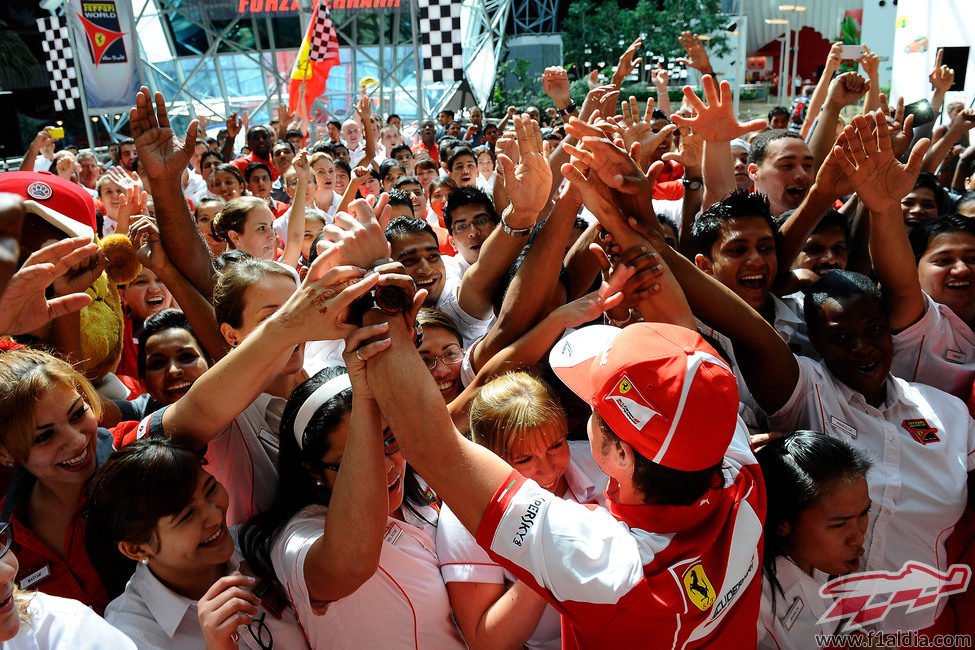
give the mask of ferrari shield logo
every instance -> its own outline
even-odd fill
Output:
[[[625,394],[629,392],[632,386],[627,378],[623,378],[620,382],[618,388],[618,392],[621,394]]]
[[[682,580],[686,594],[692,603],[701,611],[706,611],[714,602],[716,598],[716,593],[703,568],[702,564],[697,562],[684,572]]]

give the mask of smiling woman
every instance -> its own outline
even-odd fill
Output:
[[[86,520],[81,514],[86,486],[96,467],[112,452],[112,434],[97,426],[101,403],[90,383],[69,364],[45,352],[23,349],[4,352],[0,357],[0,420],[6,423],[0,432],[0,460],[19,466],[2,505],[0,520],[10,522],[16,541],[13,547],[20,561],[17,577],[20,584],[53,595],[77,599],[101,613],[108,601],[108,594],[90,562],[83,543]]]

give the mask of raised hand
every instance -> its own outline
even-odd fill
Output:
[[[153,98],[148,88],[143,86],[136,97],[136,106],[130,110],[130,125],[140,161],[150,179],[174,179],[178,182],[194,151],[198,130],[198,120],[191,121],[184,140],[180,140],[171,128],[163,95],[157,92],[155,96],[155,110],[152,105]]]
[[[107,266],[107,258],[97,248],[85,256],[71,255],[72,264],[63,266],[64,270],[53,281],[54,296],[63,297],[84,292],[90,287],[101,274]]]
[[[825,67],[828,70],[832,72],[838,69],[842,63],[842,51],[843,43],[838,41],[832,44],[826,60]]]
[[[260,601],[249,589],[254,583],[254,579],[239,573],[219,578],[197,603],[199,624],[204,637],[207,650],[238,650],[237,632],[238,626],[250,624],[259,609]]]
[[[608,280],[604,280],[598,290],[589,293],[556,309],[553,314],[566,328],[577,327],[596,319],[604,312],[617,308],[625,299],[624,291],[627,284],[632,278],[635,272],[634,268],[625,264],[621,264],[608,274]],[[597,259],[609,266],[605,254],[598,245],[592,244],[590,248],[595,247],[603,257],[597,255]]]
[[[122,169],[119,165],[112,165],[105,173],[112,181],[118,185],[125,191],[127,191],[132,188],[138,186],[137,173]]]
[[[826,102],[840,109],[844,107],[852,104],[864,97],[869,89],[871,82],[855,72],[847,72],[833,79],[829,86]]]
[[[350,265],[367,268],[379,261],[386,261],[389,257],[389,245],[373,209],[366,200],[358,199],[349,205],[355,216],[342,212],[337,212],[333,223],[324,227],[324,241],[319,244],[319,254],[306,276],[306,281],[317,279],[332,267],[340,265]],[[384,206],[381,210],[389,210],[388,206]]]
[[[292,161],[292,165],[301,179],[302,178],[309,183],[312,177],[312,173],[308,159],[308,153],[306,149],[301,149]],[[360,170],[365,168],[356,168]]]
[[[599,82],[599,77],[600,71],[597,69],[593,69],[587,76],[587,83],[589,90],[592,90],[600,85]]]
[[[621,85],[624,79],[636,69],[642,62],[642,57],[634,58],[637,51],[643,44],[642,38],[638,37],[624,52],[619,58],[618,65],[614,73],[611,84],[618,89]]]
[[[662,67],[659,63],[656,69],[651,72],[651,80],[658,92],[666,92],[669,84],[670,75],[668,70]]]
[[[589,121],[592,116],[596,113],[605,118],[611,118],[615,115],[616,109],[616,104],[619,94],[619,90],[610,85],[595,87],[587,95],[580,110],[579,118],[585,121]]]
[[[685,86],[683,90],[687,102],[695,110],[695,116],[691,119],[678,114],[670,116],[676,125],[683,127],[689,127],[705,141],[722,141],[729,142],[750,132],[763,129],[767,124],[767,120],[757,119],[743,124],[738,122],[733,110],[733,100],[730,84],[726,81],[720,82],[720,96],[713,76],[705,75],[702,81],[706,104],[691,90],[690,86]]]
[[[697,70],[706,75],[712,74],[713,70],[707,53],[698,35],[694,34],[689,31],[683,31],[679,37],[679,41],[687,56],[678,58],[677,61]]]
[[[897,106],[892,116],[885,93],[880,93],[880,111],[887,117],[894,156],[899,159],[910,145],[913,140],[913,115],[904,116],[904,97],[898,99]]]
[[[935,91],[943,94],[949,90],[954,81],[954,71],[941,63],[942,61],[943,49],[939,49],[937,53],[935,68],[929,75],[929,79]]]
[[[498,164],[504,169],[505,185],[511,203],[505,216],[506,221],[511,228],[520,229],[532,226],[547,203],[551,186],[552,176],[547,158],[544,154],[541,134],[537,123],[526,114],[513,117],[518,147],[518,161],[516,165],[508,153],[503,152],[498,155]]]
[[[148,216],[143,216],[133,223],[129,229],[128,236],[136,250],[136,255],[143,266],[147,267],[158,275],[161,270],[169,266],[169,261],[161,241],[158,227],[154,219]]]
[[[369,122],[371,118],[371,102],[368,96],[364,95],[356,102],[355,111],[359,118],[364,129],[369,127]]]
[[[565,69],[561,66],[547,67],[542,75],[542,85],[544,93],[551,98],[556,105],[556,107],[563,108],[569,105],[571,101],[569,90],[569,83]]]
[[[622,115],[625,128],[621,131],[625,150],[629,150],[635,143],[639,143],[641,156],[638,160],[641,168],[646,166],[660,143],[677,129],[677,125],[669,124],[655,133],[651,127],[654,102],[653,98],[648,98],[645,112],[641,121],[636,98],[630,95],[628,102],[622,103]]]
[[[147,214],[148,197],[148,193],[141,190],[141,188],[133,183],[131,186],[126,188],[120,196],[117,221],[119,223],[127,223],[130,218],[134,215],[140,215]]]
[[[879,64],[880,60],[878,55],[873,53],[864,45],[865,54],[858,61],[863,68],[868,78],[875,81],[878,77]]]
[[[927,138],[920,140],[913,149],[906,165],[899,162],[893,155],[889,129],[886,118],[878,112],[855,117],[839,137],[831,155],[837,162],[841,171],[848,177],[860,199],[871,211],[880,212],[899,205],[901,199],[912,190],[921,168],[922,159],[930,144]]]
[[[61,240],[40,249],[27,258],[23,266],[13,275],[0,296],[0,333],[7,335],[17,335],[33,331],[53,319],[81,309],[91,303],[91,297],[83,290],[62,294],[49,300],[45,294],[47,287],[74,266],[98,254],[98,248],[90,239],[82,237]]]
[[[668,152],[663,154],[662,160],[678,162],[688,169],[702,169],[703,159],[703,146],[704,142],[701,136],[689,129],[681,129],[680,148],[679,152]]]
[[[242,128],[242,122],[238,117],[238,112],[232,112],[226,121],[226,128],[228,137],[232,142],[238,136]]]

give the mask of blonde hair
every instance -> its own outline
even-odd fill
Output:
[[[315,152],[309,159],[309,167],[313,167],[315,163],[323,159],[327,159],[331,163],[334,165],[334,159],[330,155],[325,152]]]
[[[482,387],[469,407],[472,439],[504,459],[509,460],[512,449],[525,444],[528,439],[536,435],[542,436],[542,441],[548,444],[565,437],[567,432],[567,423],[564,411],[548,386],[542,381],[525,372],[517,371],[499,376]]]
[[[24,464],[34,443],[36,424],[34,406],[46,391],[57,385],[75,389],[91,408],[96,418],[101,416],[101,403],[91,383],[76,369],[58,357],[43,351],[26,348],[0,353],[0,421],[5,423],[0,432],[0,443],[15,460]]]

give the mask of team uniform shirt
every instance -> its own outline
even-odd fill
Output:
[[[709,490],[695,505],[686,506],[622,505],[615,501],[615,489],[607,492],[607,508],[561,500],[513,470],[489,504],[477,531],[477,543],[489,550],[492,558],[545,597],[562,615],[562,637],[564,649],[645,647],[651,640],[654,648],[714,647],[729,648],[756,648],[760,598],[762,525],[766,509],[764,483],[749,446],[746,428],[739,418],[733,440],[724,458],[722,487]]]
[[[208,471],[227,489],[230,499],[226,517],[228,525],[239,525],[254,515],[267,509],[272,504],[278,484],[277,463],[279,445],[278,432],[285,400],[263,393],[207,444],[205,457]],[[162,427],[164,408],[155,412],[140,423],[137,437],[155,436],[164,437],[165,433]]]
[[[832,604],[831,600],[821,597],[819,590],[829,579],[828,575],[815,569],[812,576],[808,575],[786,556],[780,556],[775,559],[776,577],[782,588],[782,592],[778,591],[767,578],[763,579],[761,610],[759,625],[759,650],[802,650],[809,647],[817,634],[833,634],[838,623],[819,624],[818,620]]]
[[[458,296],[460,282],[451,283],[448,277],[443,290],[437,301],[435,308],[447,315],[457,328],[461,335],[464,347],[471,347],[476,341],[487,333],[494,319],[493,314],[488,318],[482,319],[472,316],[461,308]]]
[[[768,430],[768,426],[762,417],[761,411],[750,391],[736,360],[734,346],[728,337],[698,319],[698,330],[701,334],[714,340],[731,366],[737,379],[740,404],[739,413],[752,432]],[[788,306],[786,302],[774,295],[769,294],[774,306],[774,316],[772,326],[795,354],[817,359],[819,355],[810,342],[803,317]]]
[[[439,147],[436,143],[430,147],[428,147],[421,141],[411,149],[412,151],[418,159],[421,153],[432,159],[435,164],[440,165]]]
[[[441,509],[437,530],[436,545],[444,582],[511,584],[517,579],[492,560],[486,551],[481,547],[445,504]],[[605,504],[604,490],[609,479],[599,468],[593,459],[589,443],[584,441],[570,441],[571,460],[565,474],[568,490],[561,498],[584,504],[591,503]],[[531,637],[526,641],[525,646],[533,650],[557,650],[561,649],[561,615],[549,605],[544,611]]]
[[[278,534],[271,547],[271,557],[276,576],[284,587],[312,648],[339,648],[353,650],[364,648],[408,648],[465,649],[466,645],[453,621],[445,586],[440,574],[432,527],[415,518],[404,507],[405,522],[388,517],[378,568],[375,574],[350,595],[332,602],[312,602],[305,585],[304,565],[309,549],[322,534],[327,508],[319,504],[303,508]],[[425,517],[435,515],[433,508],[422,508]]]
[[[103,612],[109,601],[108,593],[89,558],[85,543],[86,518],[82,514],[87,501],[84,492],[66,529],[64,544],[65,552],[64,557],[52,549],[31,530],[28,520],[28,503],[36,478],[20,466],[3,499],[0,520],[9,522],[13,528],[14,540],[11,550],[16,554],[19,564],[16,582],[23,589],[35,590],[54,596],[77,600],[99,613]],[[96,467],[100,466],[114,450],[112,433],[108,429],[98,428],[95,456]]]
[[[107,648],[114,650],[135,650],[136,644],[128,637],[78,601],[38,592],[20,597],[28,601],[27,608],[28,621],[21,621],[19,629],[14,637],[0,644],[4,650],[103,650]]]
[[[892,374],[908,381],[926,384],[952,394],[964,400],[969,398],[975,378],[975,332],[947,306],[933,301],[928,295],[924,294],[925,310],[920,320],[893,336],[893,359],[891,369]]]
[[[147,566],[138,563],[122,594],[111,602],[106,610],[105,619],[133,639],[140,650],[197,650],[206,646],[198,615],[197,601],[177,594],[157,579]],[[254,617],[257,622],[237,627],[237,634],[240,648],[259,650],[263,648],[253,636],[258,636],[265,641],[271,639],[276,647],[298,650],[309,648],[292,608],[286,606],[277,617],[262,605]],[[236,531],[230,531],[235,539],[235,551],[229,563],[227,576],[236,571],[248,576],[254,577],[236,547]]]
[[[878,408],[868,405],[863,396],[834,378],[822,363],[798,356],[799,379],[789,401],[768,419],[771,426],[780,432],[806,428],[841,438],[867,454],[875,463],[866,476],[872,505],[861,571],[899,571],[907,560],[921,561],[944,572],[947,568],[945,543],[966,506],[968,472],[975,468],[975,424],[961,400],[926,384],[912,383],[889,375],[886,381],[886,402]],[[884,630],[929,627],[944,605],[944,598],[937,606],[906,615],[905,607],[891,608],[882,624]]]
[[[252,162],[260,162],[266,164],[270,170],[272,181],[277,180],[280,174],[269,159],[258,157],[253,151],[245,156],[231,160],[231,164],[235,165],[243,176],[248,164]]]

